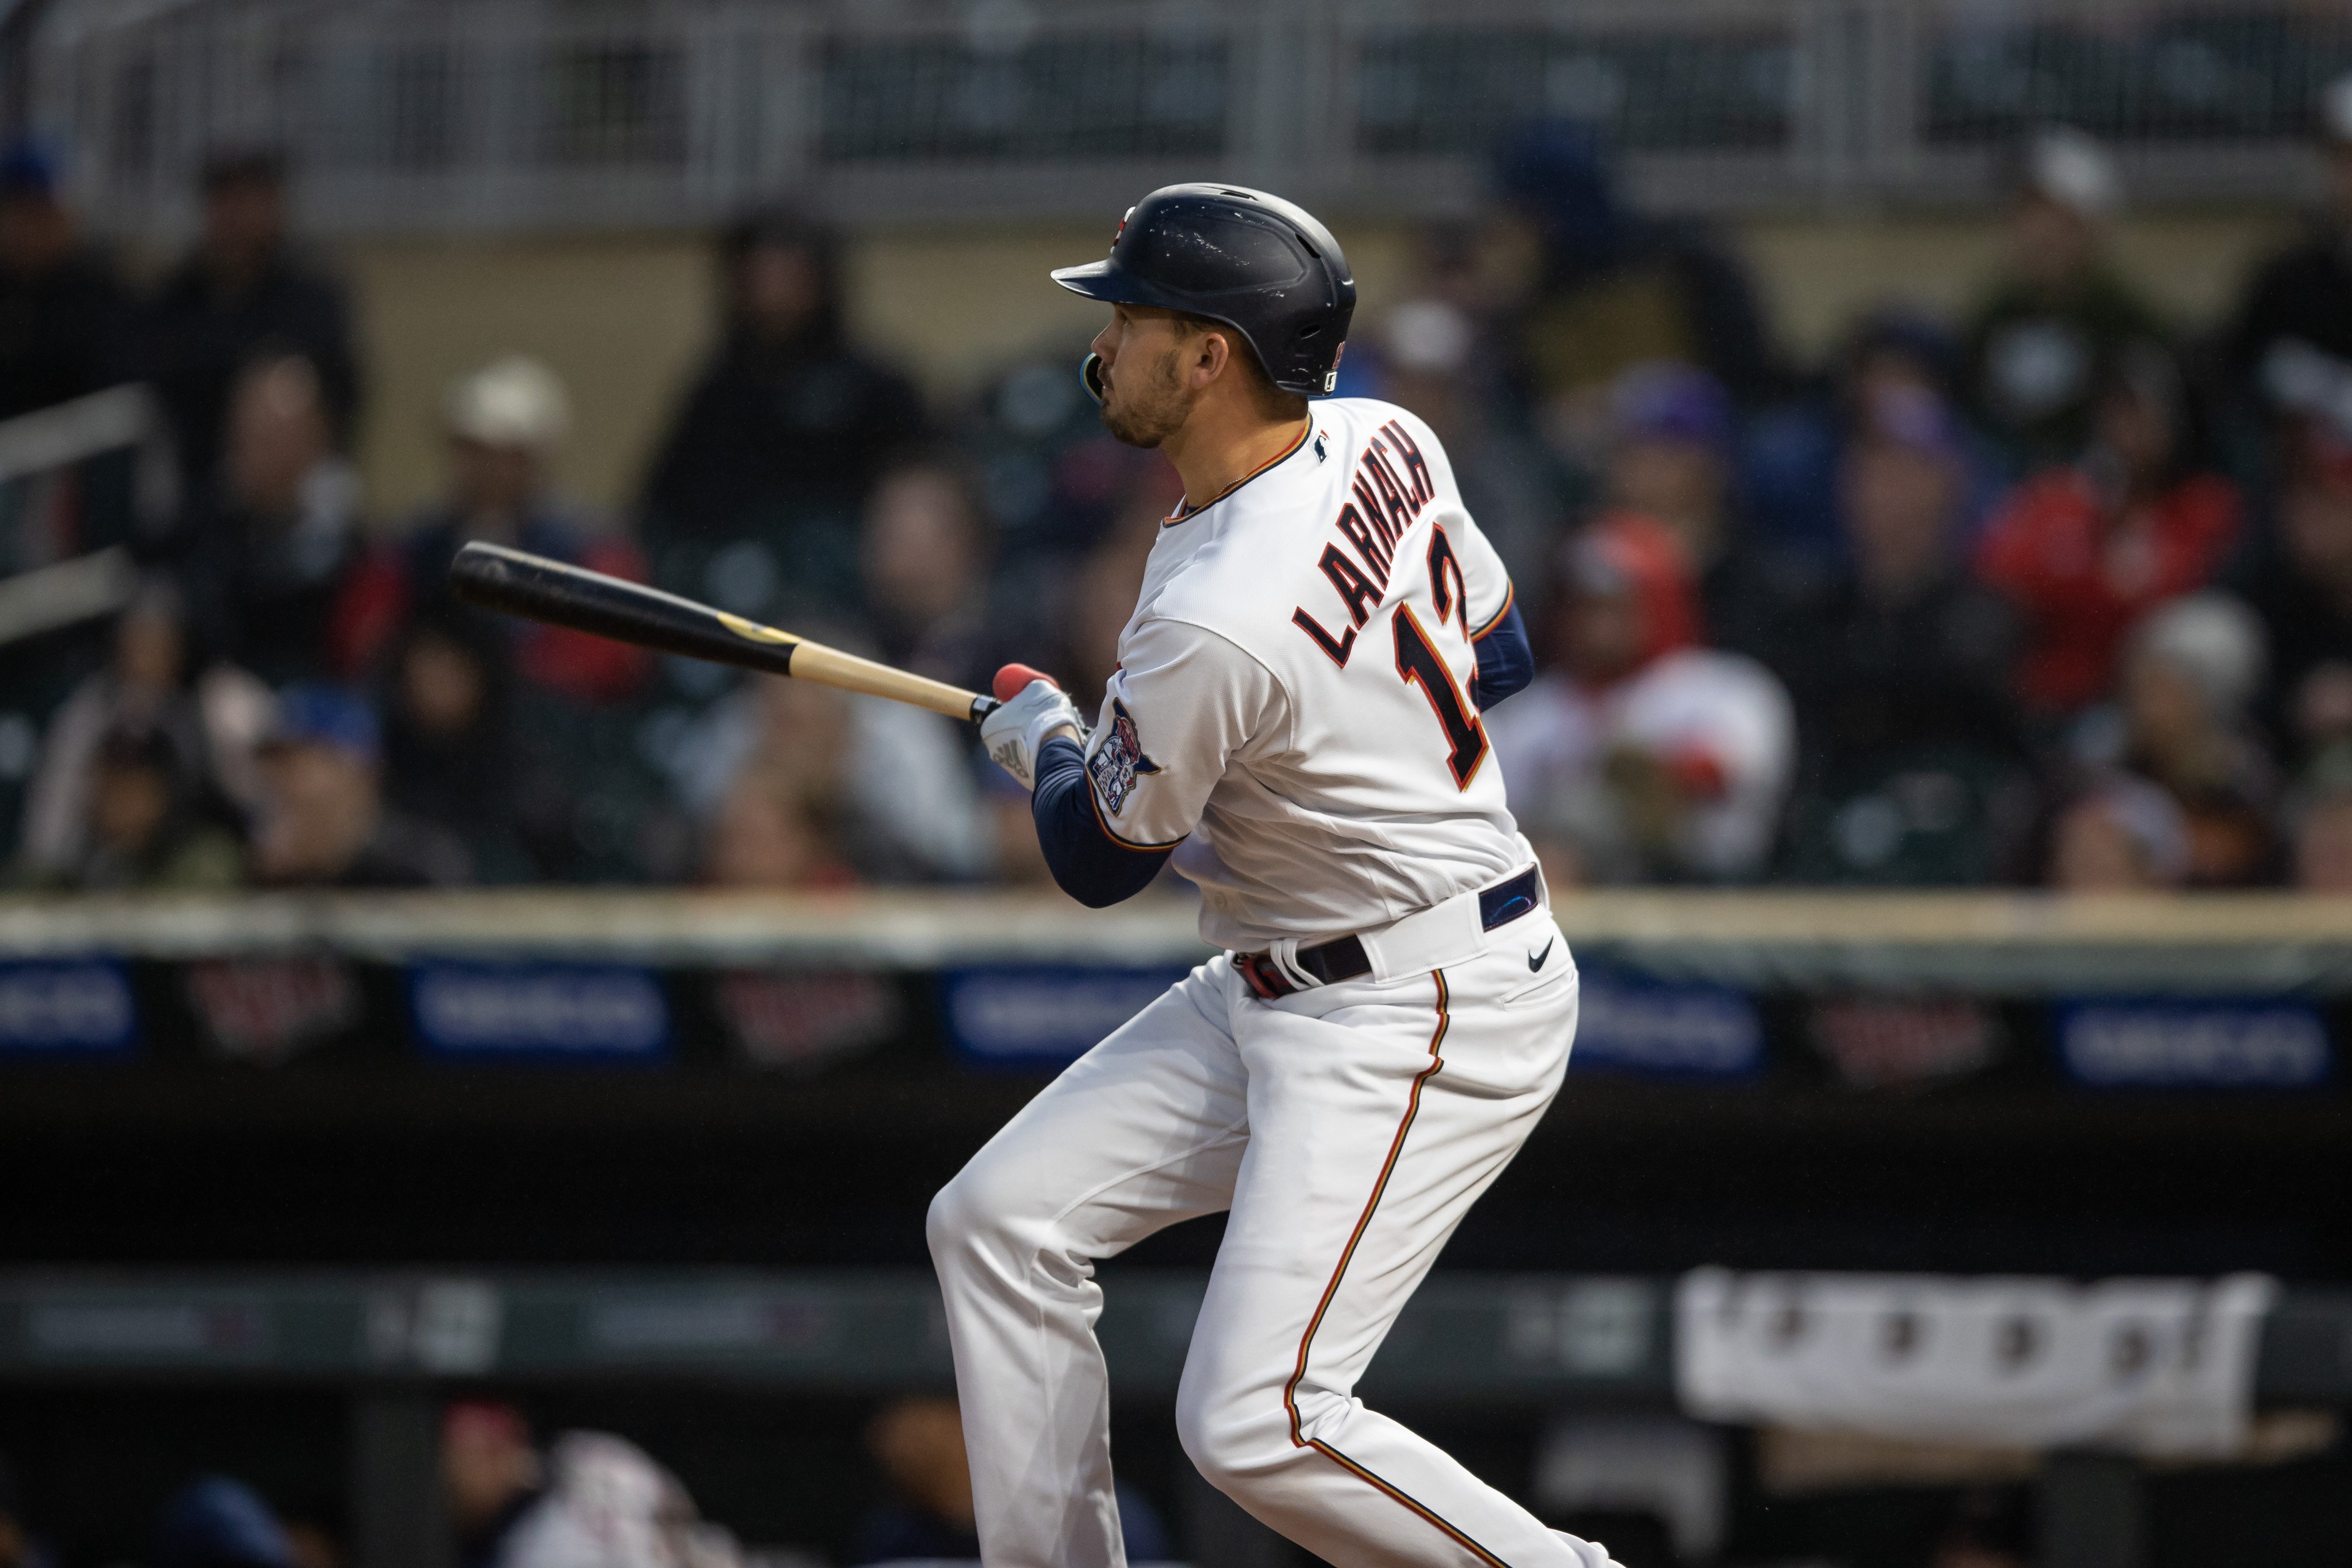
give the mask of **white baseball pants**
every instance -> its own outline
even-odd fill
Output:
[[[1105,1366],[1093,1330],[1102,1300],[1091,1266],[1173,1222],[1230,1208],[1230,1219],[1192,1341],[1177,1401],[1181,1441],[1204,1477],[1275,1530],[1344,1568],[1604,1568],[1605,1550],[1554,1531],[1419,1436],[1351,1396],[1389,1328],[1469,1207],[1514,1155],[1561,1083],[1578,1013],[1576,969],[1547,911],[1478,935],[1474,956],[1434,970],[1311,988],[1274,1001],[1261,1000],[1224,958],[1204,964],[1072,1066],[1000,1131],[932,1203],[928,1231],[946,1303],[984,1558],[990,1568],[1123,1568],[1126,1560],[1113,1500]]]

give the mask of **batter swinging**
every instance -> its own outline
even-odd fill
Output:
[[[1444,452],[1425,423],[1373,400],[1307,401],[1330,390],[1356,293],[1342,254],[1320,223],[1295,205],[1257,191],[1195,184],[1158,190],[1129,213],[1106,261],[1055,272],[1057,283],[1114,308],[1083,371],[1116,437],[1165,452],[1185,483],[1185,502],[1161,528],[1095,727],[1047,681],[1032,681],[982,726],[991,756],[1033,789],[1035,828],[1057,882],[1091,906],[1133,895],[1168,862],[1202,889],[1203,935],[1228,954],[1201,967],[1061,1075],[990,1142],[932,1204],[928,1234],[946,1299],[983,1552],[990,1568],[1107,1568],[1125,1563],[1114,1503],[1093,1262],[1190,1217],[1231,1210],[1178,1393],[1180,1437],[1201,1472],[1262,1521],[1335,1563],[1602,1568],[1604,1550],[1554,1531],[1426,1441],[1350,1396],[1391,1324],[1469,1207],[1517,1150],[1561,1083],[1577,1016],[1578,984],[1478,716],[1528,680],[1530,655],[1505,570],[1464,507]]]

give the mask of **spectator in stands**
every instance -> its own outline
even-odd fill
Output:
[[[852,344],[843,317],[836,241],[832,233],[795,212],[773,208],[748,217],[728,232],[720,255],[726,314],[722,341],[690,391],[653,465],[641,503],[642,527],[658,580],[742,614],[837,616],[856,600],[858,511],[892,455],[924,436],[926,417],[913,386]]]
[[[1673,533],[1696,572],[1701,615],[1695,637],[1713,646],[1759,655],[1769,652],[1795,585],[1780,562],[1750,537],[1733,504],[1730,487],[1735,423],[1731,402],[1723,387],[1708,373],[1682,365],[1658,362],[1635,366],[1619,377],[1608,392],[1611,438],[1605,474],[1608,504],[1614,511],[1647,517]]]
[[[471,870],[463,844],[440,830],[387,809],[382,800],[380,733],[376,716],[362,701],[336,687],[304,685],[279,694],[277,720],[262,752],[267,794],[250,849],[255,879],[269,884],[357,888],[415,887],[464,883]]]
[[[894,1497],[866,1515],[858,1528],[849,1561],[853,1565],[927,1561],[976,1561],[980,1554],[968,1458],[958,1405],[951,1397],[915,1396],[896,1401],[875,1415],[866,1430],[866,1445]],[[1171,1557],[1167,1531],[1147,1500],[1126,1483],[1115,1488],[1128,1559],[1137,1563]]]
[[[839,835],[828,801],[811,794],[801,781],[764,767],[746,770],[730,786],[713,816],[705,838],[702,879],[708,885],[775,890],[845,888],[857,884],[856,873],[834,850]]]
[[[2323,403],[2352,402],[2352,73],[2329,82],[2321,96],[2319,122],[2328,182],[2327,200],[2304,240],[2265,263],[2252,277],[2228,338],[2231,367],[2244,392],[2268,412],[2307,412]]]
[[[2156,786],[2125,774],[2106,778],[2081,794],[2059,815],[2053,831],[2046,882],[2059,891],[2096,893],[2143,892],[2179,887],[2188,873],[2190,860],[2189,828],[2172,798]]]
[[[278,1511],[296,1568],[351,1568],[344,1510],[338,1500],[319,1497],[303,1503],[288,1504],[281,1499]]]
[[[2193,886],[2234,886],[2273,879],[2277,856],[2272,821],[2278,803],[2274,769],[2250,731],[2248,710],[2263,685],[2265,657],[2261,622],[2242,602],[2221,592],[2205,591],[2179,597],[2150,612],[2134,630],[2122,667],[2120,756],[2095,759],[2123,766],[2168,793],[2180,814],[2189,841],[2183,881]]]
[[[2208,581],[2240,532],[2242,506],[2234,486],[2206,469],[2188,391],[2174,358],[2157,343],[2126,343],[2095,381],[2093,444],[2079,463],[2037,473],[2009,496],[1989,526],[1976,557],[1979,575],[2015,601],[2027,624],[2027,647],[2020,673],[2020,694],[2035,715],[2054,719],[2077,712],[2111,690],[2117,653],[2132,623],[2150,607]]]
[[[102,813],[96,800],[101,758],[111,737],[143,737],[139,744],[166,747],[173,759],[172,801],[186,811],[184,825],[233,821],[258,807],[262,789],[256,749],[271,719],[274,700],[267,686],[241,669],[220,664],[195,670],[187,646],[181,597],[166,579],[151,579],[116,622],[110,664],[82,681],[51,718],[40,749],[19,838],[19,878],[37,883],[75,884],[95,862],[94,826],[125,802],[119,798]]]
[[[826,687],[775,677],[751,679],[698,717],[677,714],[649,727],[647,746],[688,813],[706,826],[702,873],[712,881],[740,882],[782,874],[751,868],[776,867],[820,883],[842,879],[829,862],[836,856],[859,876],[883,882],[971,880],[988,871],[992,848],[973,778],[966,736],[956,722],[899,704],[851,696]],[[812,630],[821,642],[847,643],[849,634]],[[747,852],[740,868],[728,862],[733,844]]]
[[[2020,152],[2010,210],[2010,255],[2007,270],[1975,310],[1966,329],[1969,386],[1979,415],[2006,447],[2018,470],[2074,459],[2093,437],[2098,370],[2129,342],[2164,340],[2163,328],[2152,310],[2112,271],[2105,256],[2105,227],[2123,200],[2120,180],[2106,151],[2090,136],[2063,126],[2035,136]]]
[[[1979,883],[1995,875],[2013,818],[2032,816],[2025,749],[2011,692],[2018,628],[2007,603],[1968,576],[1960,546],[1968,474],[1964,438],[1948,406],[1929,389],[1893,380],[1870,389],[1839,460],[1840,510],[1853,565],[1799,606],[1775,660],[1796,701],[1802,762],[1793,825],[1791,872],[1804,881]]]
[[[167,1505],[157,1527],[147,1568],[297,1568],[291,1547],[278,1519],[259,1495],[245,1484],[226,1477],[204,1477],[177,1493]]]
[[[483,878],[602,879],[644,874],[646,853],[637,827],[662,825],[657,784],[630,756],[627,731],[655,662],[642,650],[599,637],[462,606],[448,592],[447,566],[466,542],[502,543],[634,580],[646,576],[641,556],[625,535],[597,527],[552,491],[548,468],[569,424],[568,395],[554,373],[532,359],[507,355],[452,382],[442,402],[448,479],[445,497],[412,517],[399,535],[365,553],[336,603],[331,641],[336,668],[373,683],[387,717],[387,789],[393,802],[450,827],[472,845]],[[457,776],[506,780],[489,798],[454,783]]]
[[[2352,895],[2352,752],[2337,751],[2310,773],[2298,791],[2289,817],[2293,841],[2293,883],[2302,892]]]
[[[1962,527],[1972,531],[2005,484],[1997,455],[1958,412],[1964,401],[1958,341],[1941,324],[1905,308],[1893,307],[1868,313],[1853,328],[1821,382],[1795,399],[1750,417],[1741,438],[1738,490],[1755,536],[1769,547],[1828,562],[1844,563],[1848,544],[1843,523],[1842,459],[1850,442],[1869,436],[1872,413],[1886,396],[1931,398],[1946,406],[1963,478],[1958,510]]]
[[[677,1479],[636,1447],[611,1434],[572,1431],[558,1439],[548,1459],[550,1484],[545,1493],[511,1526],[493,1563],[498,1568],[742,1568],[742,1555],[728,1532],[699,1521],[694,1504]]]
[[[1621,376],[1637,365],[1670,361],[1703,367],[1741,401],[1755,401],[1773,390],[1776,375],[1761,317],[1744,270],[1705,231],[1689,224],[1644,218],[1622,207],[1598,135],[1583,125],[1558,120],[1531,125],[1504,142],[1494,167],[1500,217],[1490,244],[1490,266],[1516,276],[1512,290],[1520,296],[1508,337],[1519,347],[1547,438],[1572,457],[1587,455],[1605,429],[1607,395]]]
[[[52,1560],[33,1535],[14,1470],[0,1458],[0,1568],[52,1568]]]
[[[514,708],[504,639],[480,618],[443,603],[430,606],[411,620],[387,661],[380,708],[385,716],[383,789],[390,809],[447,834],[464,844],[478,881],[507,883],[533,880],[540,870],[527,845],[525,802],[518,801],[514,755]]]
[[[23,140],[0,153],[0,419],[34,412],[129,380],[126,297],[110,266],[83,242],[75,216],[59,198],[54,162],[39,143]]]
[[[544,1469],[522,1415],[511,1405],[481,1401],[453,1403],[444,1413],[442,1431],[442,1485],[457,1548],[457,1568],[496,1568],[515,1526],[544,1493]]]
[[[184,751],[179,737],[161,727],[115,729],[103,737],[90,760],[88,778],[88,808],[79,862],[48,880],[50,885],[86,891],[152,888],[186,890],[232,888],[243,879],[242,848],[221,810],[205,791],[196,759]]]
[[[995,656],[989,601],[990,528],[967,476],[948,461],[932,458],[904,464],[882,476],[866,507],[861,552],[866,606],[878,642],[880,657],[895,665],[969,688],[984,689],[1002,659]]]
[[[338,605],[356,560],[362,526],[358,476],[334,451],[322,387],[315,368],[306,358],[280,357],[257,360],[238,377],[230,402],[227,446],[214,489],[200,497],[179,530],[180,572],[189,596],[191,631],[205,659],[226,659],[276,685],[340,675],[348,663],[332,644]]]
[[[2234,583],[2264,622],[2272,657],[2272,676],[2262,707],[2263,721],[2288,760],[2297,763],[2352,738],[2352,431],[2324,415],[2289,415],[2277,422],[2278,476],[2271,522],[2234,573]]]
[[[1737,881],[1759,875],[1773,848],[1794,759],[1794,723],[1786,692],[1769,672],[1746,656],[1698,648],[1696,597],[1677,536],[1643,517],[1617,514],[1593,525],[1562,549],[1546,641],[1549,667],[1523,695],[1486,719],[1516,813],[1556,886],[1654,880]]]
[[[442,402],[449,474],[446,497],[407,519],[395,541],[370,552],[338,606],[334,642],[347,668],[375,670],[412,616],[476,614],[455,604],[447,586],[447,567],[464,543],[499,543],[635,580],[646,576],[640,555],[624,536],[595,528],[551,490],[547,465],[569,428],[569,395],[552,371],[527,357],[508,355],[453,382]],[[604,705],[633,695],[642,685],[650,662],[643,652],[614,642],[506,616],[482,616],[511,643],[508,661],[517,680],[579,702]]]
[[[176,440],[184,476],[194,488],[211,479],[228,437],[235,388],[249,363],[260,357],[299,357],[312,366],[328,444],[340,448],[352,437],[359,401],[360,377],[348,302],[342,286],[296,256],[288,236],[285,167],[275,152],[226,150],[208,160],[202,174],[203,229],[194,252],[162,285],[145,314],[139,335],[147,375],[158,390]]]

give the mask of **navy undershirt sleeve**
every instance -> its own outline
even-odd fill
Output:
[[[1093,802],[1083,751],[1066,734],[1045,741],[1036,760],[1032,811],[1042,852],[1058,886],[1087,907],[1103,908],[1135,895],[1151,882],[1173,850],[1131,848],[1110,836],[1102,825]]]
[[[1535,672],[1528,635],[1516,603],[1508,607],[1503,616],[1475,643],[1477,668],[1473,696],[1477,709],[1486,712],[1529,684]]]

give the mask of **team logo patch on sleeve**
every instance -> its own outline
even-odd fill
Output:
[[[1089,772],[1104,805],[1114,817],[1119,815],[1133,791],[1138,775],[1156,773],[1161,769],[1142,752],[1136,723],[1122,703],[1114,698],[1112,704],[1113,722],[1106,737],[1088,763]]]

